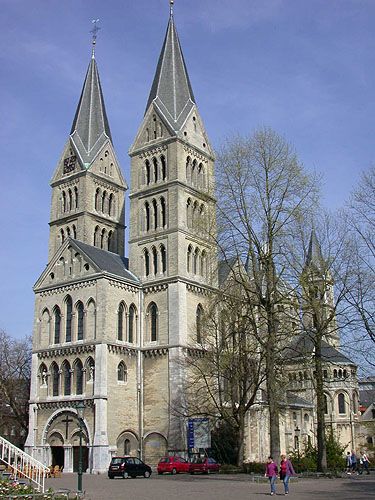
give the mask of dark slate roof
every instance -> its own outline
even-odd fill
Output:
[[[286,395],[286,404],[289,406],[295,407],[310,408],[314,408],[314,405],[310,402],[293,393],[288,391]]]
[[[230,273],[234,267],[239,258],[236,257],[232,257],[232,258],[225,260],[219,262],[218,267],[218,277],[219,285],[222,285],[227,279]]]
[[[360,386],[359,389],[359,397],[360,405],[367,407],[368,407],[373,403],[375,403],[375,390],[362,390]]]
[[[94,57],[92,57],[86,76],[82,91],[70,133],[71,140],[86,168],[91,164],[101,148],[108,140],[112,140],[101,87],[97,65]]]
[[[179,40],[174,21],[173,14],[171,13],[163,45],[157,66],[155,75],[148,100],[145,113],[153,103],[165,118],[172,129],[176,132],[180,130],[188,115],[195,104],[195,100],[189,78]]]
[[[117,254],[92,246],[77,240],[72,240],[77,247],[102,271],[124,278],[135,283],[139,284],[139,279],[128,270],[128,259]]]
[[[312,264],[315,268],[320,269],[324,268],[324,260],[322,254],[321,247],[316,234],[315,230],[312,230],[310,238],[309,246],[305,264],[308,266]]]
[[[314,332],[304,332],[294,338],[289,345],[284,351],[283,355],[285,360],[292,361],[296,361],[304,357],[308,357],[313,355],[314,347],[313,338]],[[334,363],[355,365],[355,363],[335,348],[325,341],[323,339],[322,344],[322,355],[323,361]]]

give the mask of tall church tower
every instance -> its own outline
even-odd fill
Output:
[[[310,237],[309,246],[303,271],[301,277],[301,282],[303,290],[303,302],[302,306],[303,320],[303,325],[305,329],[324,328],[326,331],[325,340],[335,348],[339,348],[340,342],[335,313],[334,298],[334,283],[326,261],[323,257],[321,247],[316,234],[315,230],[313,230]]]
[[[200,343],[200,321],[209,290],[216,285],[216,251],[210,237],[215,230],[215,200],[213,196],[214,157],[196,103],[177,33],[171,2],[171,9],[167,29],[142,123],[130,151],[131,165],[129,268],[143,282],[145,318],[143,341],[145,349],[154,349],[160,346],[165,347],[166,356],[144,361],[145,396],[145,422],[154,410],[151,391],[157,386],[156,377],[164,374],[163,384],[170,389],[165,398],[169,403],[168,445],[170,449],[184,449],[185,421],[175,415],[180,413],[183,397],[184,375],[180,361],[184,347]],[[159,408],[161,415],[167,410]]]
[[[69,236],[85,243],[123,255],[124,251],[124,194],[127,187],[122,175],[113,147],[94,51],[93,52],[69,137],[51,181],[52,195],[50,226],[49,261],[61,245]]]

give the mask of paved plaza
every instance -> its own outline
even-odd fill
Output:
[[[252,482],[250,476],[242,474],[238,475],[223,475],[199,476],[181,475],[173,476],[167,475],[159,476],[154,474],[148,479],[141,478],[131,479],[119,479],[110,480],[104,475],[92,475],[84,474],[83,479],[83,487],[86,493],[85,500],[235,500],[259,499],[263,497],[269,497],[269,487],[267,483],[261,482]],[[291,483],[289,498],[297,500],[348,500],[375,499],[375,476],[350,476],[340,479],[300,479]],[[75,491],[77,487],[77,474],[63,474],[62,478],[49,479],[46,486],[54,489],[65,488]],[[278,481],[276,496],[284,496],[282,482]]]

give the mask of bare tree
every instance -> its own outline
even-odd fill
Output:
[[[351,228],[353,237],[352,258],[355,267],[353,270],[353,278],[348,289],[347,299],[352,308],[357,321],[357,325],[364,330],[370,340],[375,343],[375,230],[375,167],[371,167],[368,171],[363,173],[361,179],[359,186],[352,196],[349,210],[347,214],[347,219]]]
[[[317,182],[315,177],[305,172],[293,149],[285,140],[270,129],[260,129],[249,139],[240,137],[227,142],[218,155],[217,162],[217,181],[219,248],[226,262],[235,257],[245,262],[251,279],[238,280],[247,301],[251,304],[257,316],[257,322],[248,325],[260,343],[264,357],[266,380],[266,388],[270,419],[270,452],[277,459],[280,453],[279,420],[280,383],[278,375],[278,366],[280,361],[279,350],[285,343],[285,332],[281,325],[279,310],[282,305],[289,301],[293,291],[286,286],[288,257],[285,250],[294,236],[294,227],[296,223],[306,218],[316,204]]]
[[[0,398],[3,407],[2,410],[4,413],[5,408],[9,409],[11,418],[16,422],[24,435],[27,435],[28,425],[28,406],[31,371],[31,338],[27,337],[21,340],[14,339],[1,329],[0,332]]]
[[[243,466],[246,419],[247,412],[257,401],[257,394],[265,378],[263,352],[259,345],[258,338],[253,335],[256,312],[252,305],[246,301],[242,288],[237,284],[234,275],[243,273],[242,266],[231,263],[228,276],[220,291],[214,293],[197,330],[197,344],[193,344],[187,351],[186,362],[188,366],[189,382],[187,390],[188,411],[191,416],[205,415],[211,417],[211,421],[216,423],[216,428],[224,427],[233,431],[236,443],[235,450],[237,466]]]

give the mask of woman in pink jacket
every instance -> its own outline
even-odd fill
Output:
[[[268,477],[269,479],[271,490],[271,495],[274,495],[276,491],[275,488],[275,484],[278,472],[278,468],[276,464],[273,460],[273,456],[269,456],[267,461],[265,475],[265,477]]]

